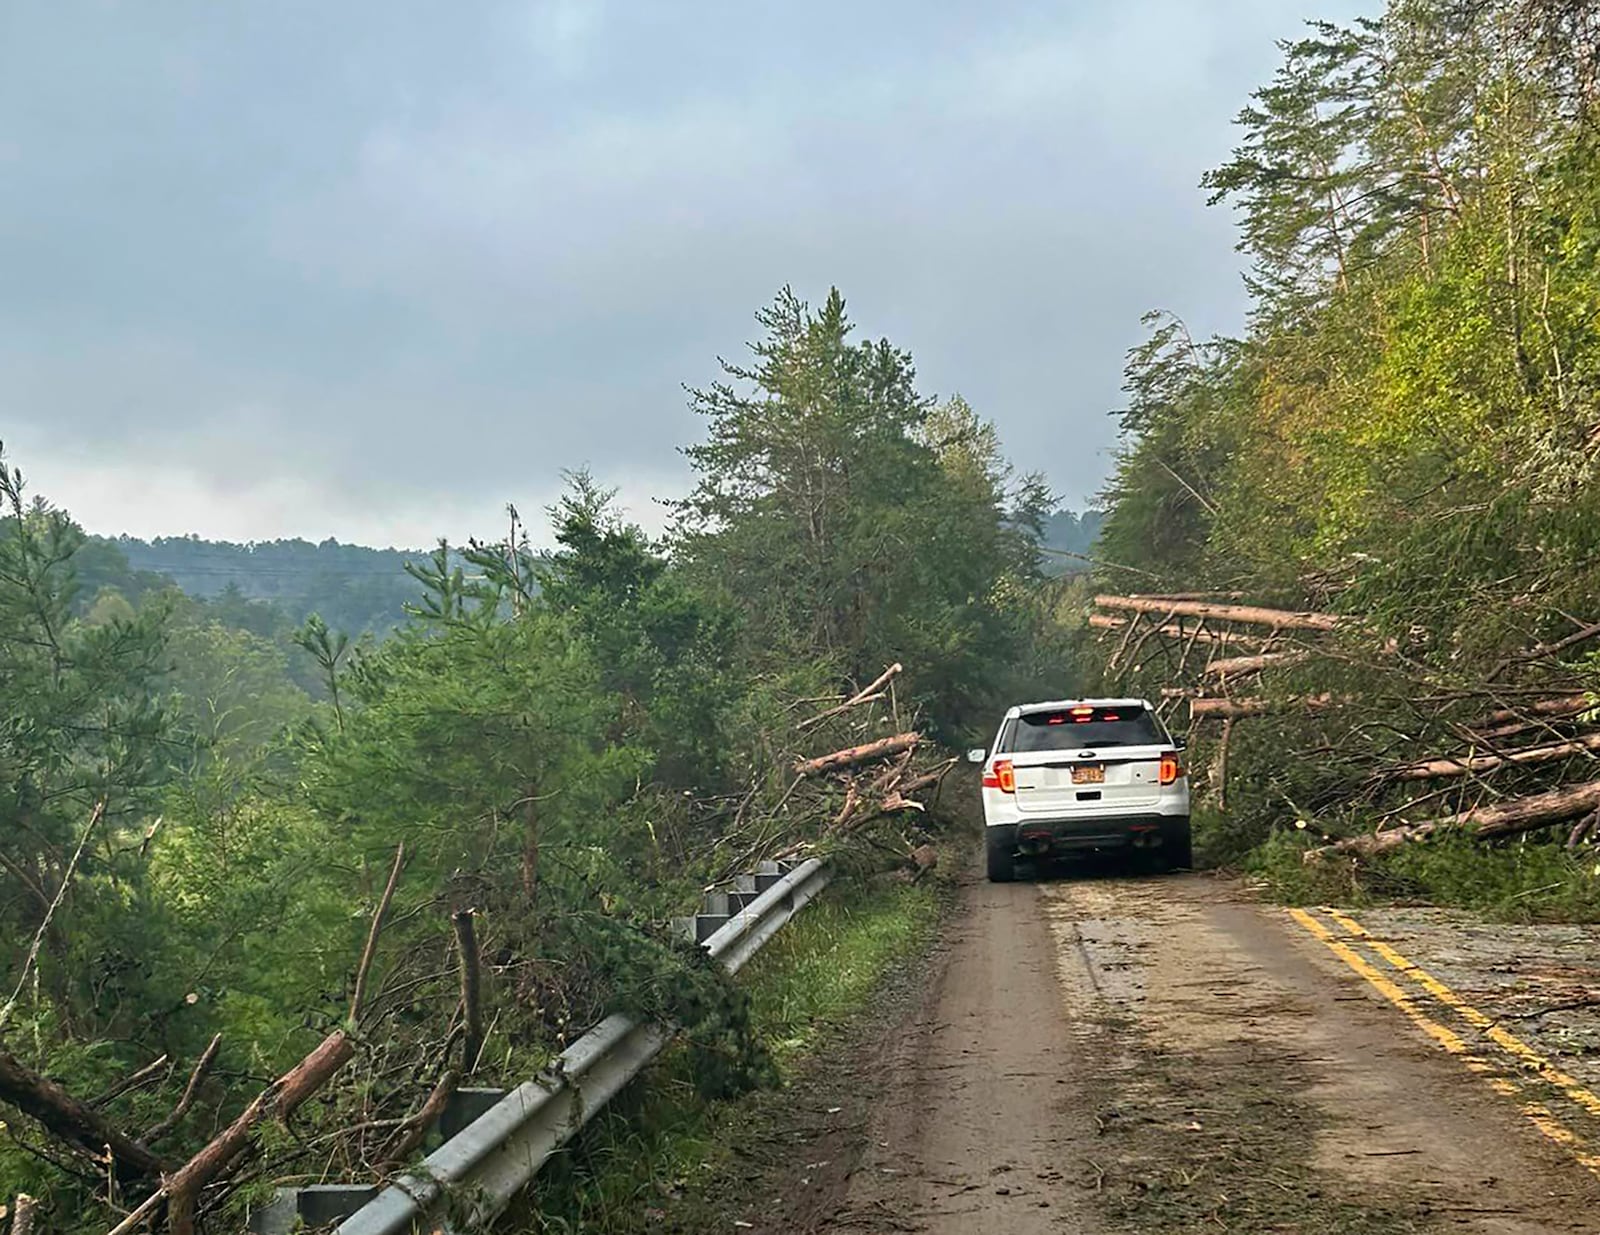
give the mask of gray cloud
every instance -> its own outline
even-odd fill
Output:
[[[1012,453],[1076,502],[1096,490],[1107,469],[1122,357],[1149,306],[1178,309],[1201,331],[1235,327],[1242,305],[1228,216],[1205,209],[1195,181],[1232,143],[1228,122],[1297,25],[1276,0],[1044,2],[672,6],[552,0],[443,6],[397,3],[232,5],[63,2],[0,11],[0,434],[44,491],[97,529],[267,537],[290,534],[408,544],[498,527],[500,503],[548,501],[564,468],[586,463],[621,488],[637,516],[685,483],[674,448],[697,433],[678,386],[703,382],[754,330],[749,314],[786,282],[813,298],[838,283],[862,328],[914,350],[928,392],[960,392],[998,423]],[[1339,17],[1373,5],[1327,0],[1317,15]]]

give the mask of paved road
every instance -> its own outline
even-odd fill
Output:
[[[855,1145],[831,1150],[849,1164],[806,1184],[830,1193],[793,1210],[780,1201],[767,1216],[771,1230],[1054,1233],[1135,1230],[1377,1232],[1600,1232],[1600,1100],[1575,1076],[1352,919],[1253,904],[1234,883],[1200,876],[1145,879],[1103,876],[997,886],[973,880],[927,977],[926,989],[851,1082],[862,1118]]]

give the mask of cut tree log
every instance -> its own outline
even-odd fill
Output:
[[[1187,616],[1271,627],[1275,629],[1293,629],[1329,632],[1352,624],[1351,619],[1332,614],[1311,612],[1298,612],[1255,606],[1193,601],[1148,599],[1136,596],[1098,595],[1094,599],[1094,605],[1099,608],[1140,613],[1155,613],[1165,617],[1172,615]]]
[[[1442,757],[1404,766],[1391,772],[1378,775],[1373,779],[1387,781],[1426,781],[1489,772],[1505,766],[1521,766],[1563,759],[1600,751],[1600,733],[1591,733],[1566,741],[1522,748],[1502,755],[1485,755],[1461,757]]]
[[[1369,858],[1390,852],[1411,842],[1442,833],[1464,832],[1479,840],[1514,835],[1548,825],[1573,820],[1600,809],[1600,781],[1560,788],[1536,795],[1503,801],[1432,820],[1354,837],[1308,851],[1304,861],[1311,863],[1331,855],[1349,855],[1359,858]]]
[[[1308,659],[1308,653],[1291,651],[1218,659],[1207,664],[1202,671],[1202,677],[1224,678],[1242,676],[1259,672],[1272,667],[1287,667],[1303,663]]]
[[[1325,694],[1281,700],[1257,698],[1230,699],[1226,698],[1194,699],[1190,703],[1192,719],[1197,721],[1212,718],[1236,719],[1297,711],[1316,711],[1350,701],[1346,698]]]
[[[907,732],[830,753],[816,758],[796,760],[794,770],[800,777],[810,777],[854,767],[881,759],[893,757],[912,750],[921,741],[921,733]]]
[[[0,1047],[0,1099],[30,1116],[62,1140],[81,1148],[102,1161],[108,1152],[112,1161],[131,1178],[153,1178],[164,1169],[163,1160],[147,1146],[115,1127],[98,1112],[72,1096],[59,1085],[29,1068],[6,1050]]]

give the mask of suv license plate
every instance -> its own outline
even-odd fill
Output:
[[[1072,780],[1074,784],[1103,784],[1105,779],[1105,770],[1103,765],[1095,764],[1077,765],[1072,768]]]

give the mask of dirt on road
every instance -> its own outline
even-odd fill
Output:
[[[1293,1231],[1335,1235],[1399,1232],[1600,1232],[1600,1102],[1577,1072],[1435,974],[1412,936],[1402,949],[1382,921],[1261,906],[1223,878],[1082,876],[1006,885],[969,881],[939,948],[897,1005],[804,1083],[780,1149],[753,1150],[765,1162],[728,1227],[769,1232],[948,1232]]]

